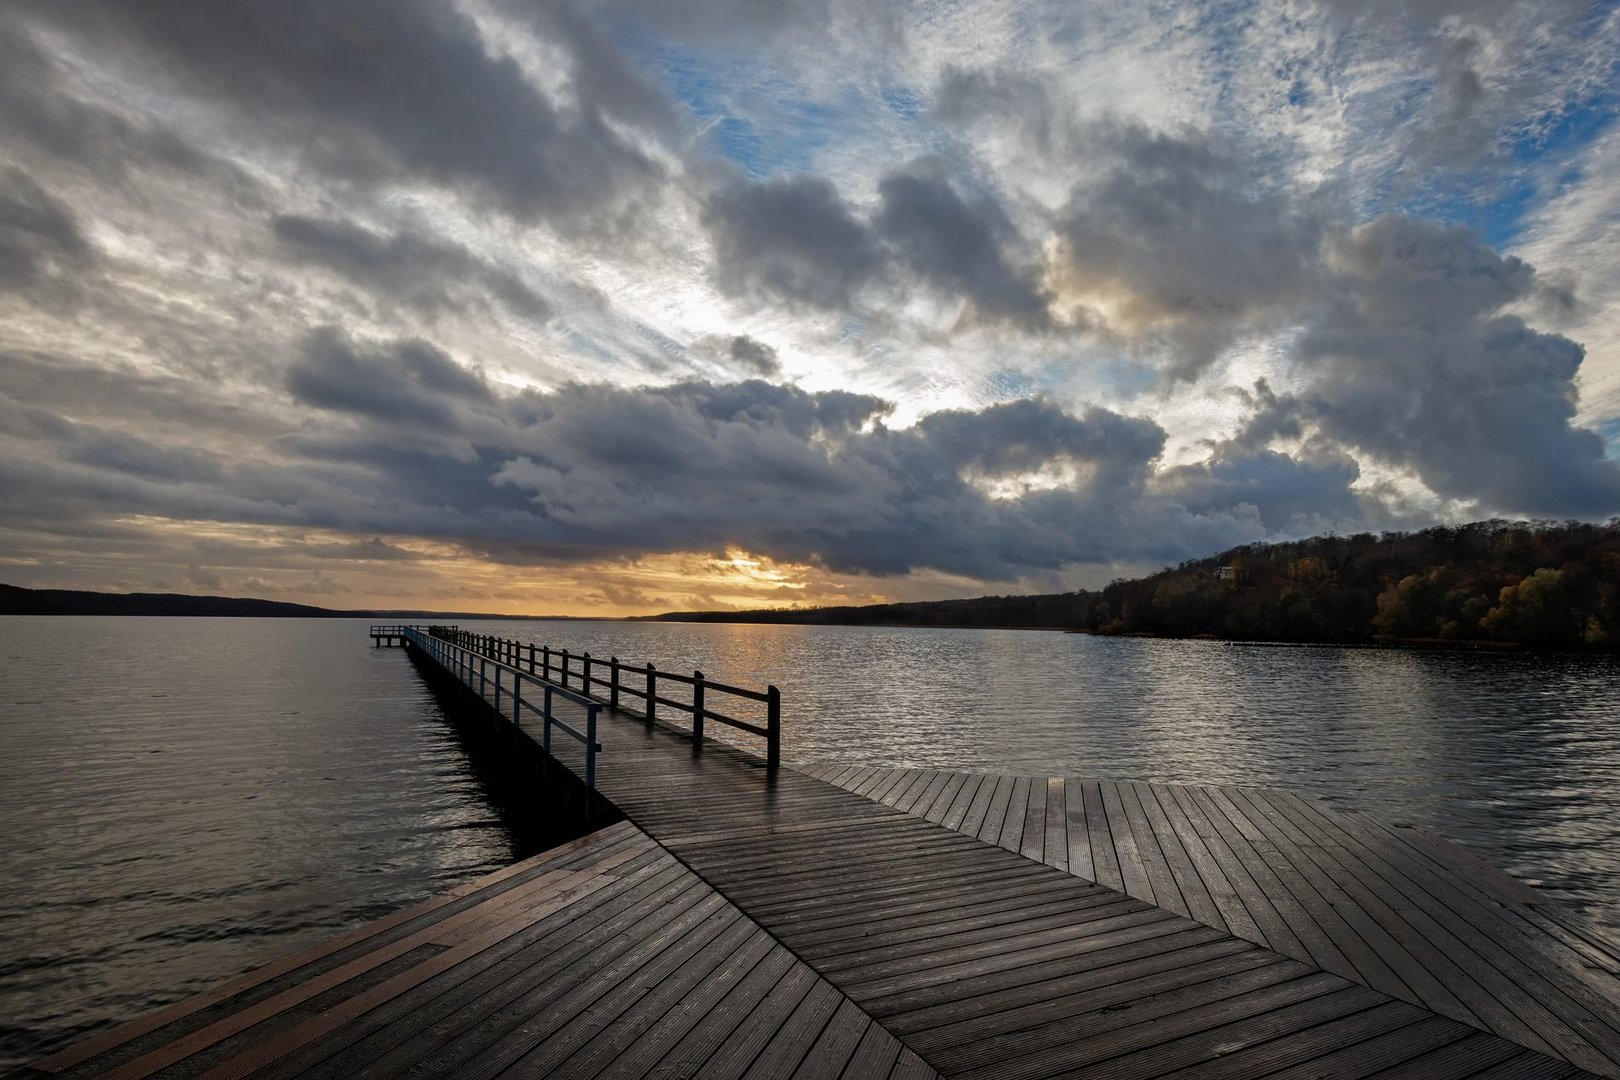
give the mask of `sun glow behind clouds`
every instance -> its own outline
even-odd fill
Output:
[[[68,563],[46,557],[3,557],[0,564],[28,569],[32,587],[89,587],[121,592],[175,592],[260,597],[341,609],[451,610],[510,615],[627,616],[674,610],[712,610],[878,603],[892,598],[870,579],[827,574],[809,565],[783,562],[732,547],[721,554],[678,552],[627,560],[553,564],[525,563],[508,555],[498,562],[459,545],[403,536],[373,536],[358,540],[345,532],[160,518],[132,515],[108,521],[108,528],[141,535],[146,542],[137,559],[113,552],[95,556],[86,553]]]

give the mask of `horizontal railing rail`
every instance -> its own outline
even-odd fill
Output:
[[[598,716],[605,703],[542,679],[516,665],[451,639],[448,635],[461,633],[455,627],[403,627],[402,636],[425,652],[487,702],[493,688],[493,710],[520,731],[525,709],[542,720],[541,747],[550,756],[553,727],[584,745],[585,751],[585,783],[589,789],[595,786],[596,756],[603,748],[597,737]],[[559,699],[578,705],[586,712],[583,731],[556,714],[555,705]],[[539,704],[533,696],[539,692]]]
[[[780,765],[781,706],[779,689],[771,684],[763,692],[708,680],[699,669],[689,674],[660,670],[653,664],[627,664],[614,655],[603,661],[587,652],[577,654],[539,644],[461,630],[454,627],[434,627],[433,636],[539,680],[579,693],[614,710],[622,710],[626,697],[640,703],[642,716],[650,722],[658,719],[660,707],[691,717],[693,738],[701,745],[707,721],[713,721],[766,740],[766,764],[773,769]],[[714,695],[765,705],[763,722],[754,722],[712,708]],[[692,701],[685,701],[659,693],[661,685],[690,686]]]
[[[370,629],[371,636],[388,635],[398,635],[408,630],[416,630],[427,633],[432,628],[427,624],[371,624]],[[449,631],[457,631],[458,627],[440,627]]]

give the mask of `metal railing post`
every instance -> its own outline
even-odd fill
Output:
[[[528,655],[528,671],[531,676],[535,674],[535,646],[533,642],[529,642],[527,647]]]
[[[581,687],[581,691],[587,696],[592,696],[592,691],[591,675],[592,669],[592,659],[589,651],[585,651],[582,656],[583,678]]]
[[[619,709],[620,686],[620,665],[616,656],[610,656],[610,675],[609,698],[610,708],[616,711]]]
[[[551,651],[549,646],[543,646],[543,677],[546,681],[550,681],[552,664],[551,659]]]
[[[777,769],[780,763],[780,692],[774,684],[767,687],[767,769]]]
[[[542,747],[548,756],[551,750],[551,727],[553,692],[552,686],[547,684],[544,689],[543,732]]]
[[[515,729],[521,730],[521,708],[522,702],[521,695],[522,681],[523,677],[521,672],[515,672],[514,676],[512,716],[512,721]]]
[[[597,721],[600,705],[594,704],[587,706],[586,773],[586,779],[587,787],[594,790],[595,769],[595,762],[597,746]]]
[[[487,658],[481,656],[479,659],[479,692],[481,697],[487,692]]]
[[[494,708],[496,713],[499,714],[501,710],[502,678],[503,667],[497,662],[495,669],[494,690]]]
[[[561,686],[565,689],[569,689],[570,659],[570,655],[569,650],[565,649],[561,651],[561,673],[560,680]]]
[[[693,690],[693,737],[694,743],[700,745],[704,737],[704,676],[700,670],[695,670],[693,674],[694,679]]]
[[[656,693],[656,669],[654,663],[648,662],[646,670],[646,699],[645,719],[650,723],[656,719],[657,700]]]

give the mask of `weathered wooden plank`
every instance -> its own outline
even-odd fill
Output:
[[[987,778],[981,774],[965,774],[964,782],[946,813],[941,817],[940,822],[947,829],[966,831],[963,826],[967,816],[970,811],[980,786]]]
[[[1065,872],[1069,870],[1068,859],[1066,793],[1064,779],[1054,777],[1047,780],[1045,819],[1046,823],[1044,847],[1040,857],[1046,864]]]
[[[1112,836],[1112,830],[1102,795],[1100,781],[1086,779],[1082,784],[1083,800],[1096,882],[1126,892],[1125,881]]]
[[[796,965],[794,958],[785,950],[774,950],[733,984],[717,1004],[698,1013],[694,1022],[666,1052],[647,1040],[640,1040],[602,1071],[603,1080],[637,1080],[648,1075],[701,1076],[703,1066],[726,1042],[740,1031],[750,1012],[759,1006],[766,996]],[[898,1051],[898,1043],[891,1038],[884,1046],[894,1052]]]
[[[1214,889],[1225,886],[1225,879],[1211,863],[1201,865],[1189,852],[1189,846],[1199,846],[1195,833],[1184,839],[1163,804],[1172,800],[1161,798],[1154,785],[1132,784],[1131,789],[1175,881],[1185,905],[1189,917],[1219,929],[1232,930],[1220,904],[1215,900]]]
[[[993,1004],[982,997],[956,1000],[949,1004],[885,1019],[913,1047],[927,1054],[963,1045],[979,1046],[982,1040],[999,1038],[1072,1018],[1128,1009],[1132,1003],[1149,999],[1165,1000],[1162,995],[1181,994],[1179,1001],[1208,1002],[1210,991],[1204,984],[1220,980],[1222,992],[1234,994],[1300,976],[1299,967],[1255,948],[1198,960],[1179,953],[1162,954],[1152,959],[1171,962],[1174,966],[1147,965],[1086,971],[1060,980],[1046,980],[996,995]],[[997,1051],[992,1046],[982,1051],[988,1061]]]
[[[1149,903],[1156,903],[1155,895],[1145,861],[1129,823],[1119,791],[1119,785],[1111,782],[1099,783],[1102,813],[1108,823],[1113,852],[1123,883],[1123,891]]]
[[[975,792],[973,800],[957,829],[966,835],[979,837],[1001,778],[992,774],[981,778],[979,786]]]
[[[1243,893],[1246,908],[1264,928],[1269,946],[1296,958],[1309,961],[1326,970],[1340,971],[1353,970],[1348,959],[1274,871],[1262,852],[1242,829],[1236,828],[1210,793],[1202,787],[1186,787],[1188,802],[1211,827],[1207,837],[1215,851],[1228,851],[1232,857],[1222,865],[1232,881],[1246,880],[1253,885]]]
[[[999,847],[1015,853],[1019,851],[1027,814],[1028,797],[1031,785],[1030,777],[1015,777],[1009,796],[1008,803],[999,837],[995,842]]]
[[[915,1011],[981,996],[994,1001],[1027,986],[1108,968],[1136,970],[1140,966],[1166,964],[1172,967],[1187,962],[1185,950],[1234,941],[1214,930],[1173,918],[1114,932],[1105,938],[1086,939],[1076,946],[1062,945],[1027,951],[1010,958],[1008,963],[975,971],[950,971],[948,977],[893,981],[865,988],[857,998],[872,1015],[888,1020]],[[1237,943],[1239,948],[1247,948],[1247,943]]]
[[[945,773],[946,780],[929,802],[926,809],[919,808],[916,812],[926,820],[935,823],[941,822],[970,778],[968,774],[957,772]]]
[[[1151,884],[1148,892],[1142,898],[1183,915],[1191,915],[1191,909],[1184,897],[1178,879],[1149,822],[1140,802],[1137,785],[1129,783],[1118,783],[1110,786],[1118,794],[1119,804],[1124,810],[1126,827],[1134,842],[1145,874]]]
[[[1161,804],[1172,818],[1192,857],[1198,862],[1229,928],[1233,933],[1296,959],[1309,960],[1309,954],[1230,846],[1209,821],[1188,788],[1178,785],[1160,787],[1158,793]]]
[[[1065,777],[1064,784],[1066,842],[1068,865],[1067,869],[1072,874],[1089,880],[1098,881],[1097,872],[1092,853],[1092,845],[1088,823],[1085,790],[1080,780]]]
[[[981,840],[991,844],[998,844],[1013,795],[1016,779],[1009,776],[998,776],[984,815],[981,826],[975,835]]]

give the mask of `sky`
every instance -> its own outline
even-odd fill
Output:
[[[1228,3],[816,0],[350,0],[10,1],[0,11],[0,581],[24,586],[262,596],[331,606],[616,615],[675,609],[829,604],[1080,589],[1247,543],[1500,517],[1605,520],[1620,513],[1620,9],[1566,0],[1394,0]]]

